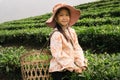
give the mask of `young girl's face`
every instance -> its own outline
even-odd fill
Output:
[[[55,19],[57,20],[55,21],[63,27],[67,27],[69,23],[70,19],[70,15],[68,11],[69,10],[67,10],[63,8],[63,9],[60,10],[58,14],[57,14]]]

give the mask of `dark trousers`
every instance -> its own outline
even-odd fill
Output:
[[[66,71],[63,72],[52,72],[51,75],[53,79],[54,80],[71,80],[68,78],[70,77],[66,75],[68,75],[72,72]]]

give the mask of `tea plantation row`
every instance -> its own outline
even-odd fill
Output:
[[[91,49],[98,52],[120,52],[120,27],[118,26],[105,25],[101,27],[93,27],[95,26],[87,27],[73,27],[76,31],[78,35],[79,42],[84,49]],[[46,42],[49,37],[49,34],[52,30],[49,28],[27,28],[29,29],[9,30],[1,30],[0,33],[0,43],[3,44],[10,44],[8,43],[15,44],[22,44],[20,45],[28,44],[32,46],[41,46]]]
[[[82,78],[80,80],[119,80],[120,78],[120,53],[110,54],[106,53],[98,54],[93,54],[91,51],[87,50],[88,51],[84,51],[85,56],[88,60],[88,69],[80,75],[83,75],[80,77],[78,77],[76,73],[72,73],[72,76],[67,75],[72,79],[70,80],[79,80],[78,78]],[[24,47],[20,46],[22,47],[10,47],[4,48],[0,47],[0,80],[2,80],[1,77],[2,76],[4,76],[4,80],[21,80],[22,78],[20,66],[20,57],[21,55],[26,53],[27,51]]]

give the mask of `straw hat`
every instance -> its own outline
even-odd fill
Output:
[[[50,27],[54,28],[56,24],[55,20],[54,19],[55,15],[58,10],[59,9],[65,7],[69,9],[70,11],[70,15],[71,13],[70,19],[69,26],[71,26],[75,24],[79,18],[80,16],[80,10],[75,9],[74,7],[66,4],[60,3],[58,4],[53,7],[53,11],[52,15],[46,22],[46,24]]]

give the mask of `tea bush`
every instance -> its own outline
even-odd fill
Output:
[[[4,47],[6,48],[0,47],[0,75],[5,76],[3,77],[8,78],[5,80],[9,80],[7,79],[12,80],[20,80],[21,76],[20,65],[20,55],[24,53],[25,52],[27,51],[24,49],[25,48],[21,46],[21,47],[16,48],[18,47]]]
[[[85,51],[84,52],[85,56],[88,60],[88,69],[78,76],[78,74],[74,73],[73,72],[71,76],[68,75],[71,80],[80,80],[78,79],[83,80],[119,80],[120,78],[120,53],[116,53],[110,54],[106,53],[98,54],[93,54],[93,52],[89,50]],[[18,47],[20,48],[14,47],[9,47],[5,48],[1,47],[0,50],[0,75],[2,75],[6,76],[7,79],[5,80],[21,80],[22,76],[21,77],[20,63],[19,58],[20,60],[20,55],[21,55],[26,52],[27,52],[25,48],[23,47]],[[42,57],[43,59],[43,56]]]

